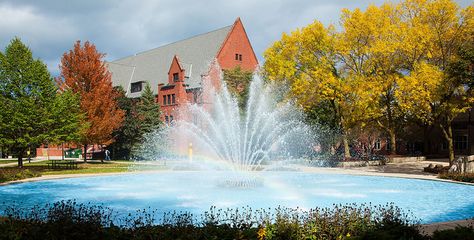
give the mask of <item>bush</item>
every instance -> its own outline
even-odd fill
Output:
[[[86,204],[79,204],[73,201],[64,201],[40,207],[35,205],[32,209],[27,210],[10,207],[4,211],[4,218],[0,220],[0,239],[267,239],[378,239],[422,239],[415,226],[408,216],[392,204],[382,206],[360,205],[335,205],[331,208],[317,208],[306,211],[280,207],[274,210],[268,209],[262,209],[254,210],[249,207],[234,209],[217,209],[213,207],[208,211],[198,216],[183,212],[174,212],[166,213],[158,217],[157,213],[149,209],[130,214],[124,217],[117,216],[112,210],[106,207]]]
[[[439,174],[439,178],[443,179],[447,179],[456,181],[465,182],[474,183],[474,173],[442,173],[444,174]]]
[[[18,168],[0,168],[0,182],[5,182],[19,180],[29,178],[42,176],[39,172],[28,169]]]
[[[473,226],[467,227],[461,227],[459,226],[454,229],[443,230],[434,232],[432,238],[434,240],[474,240],[474,230]]]

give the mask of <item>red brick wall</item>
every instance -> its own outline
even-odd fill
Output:
[[[231,31],[224,42],[217,56],[218,62],[222,69],[230,69],[235,67],[239,65],[244,69],[250,71],[254,71],[258,65],[258,61],[256,56],[253,50],[240,18],[238,18],[235,22]],[[239,59],[236,60],[236,54],[241,55],[241,60]]]
[[[258,61],[252,47],[240,18],[235,21],[231,30],[222,45],[216,57],[216,62],[213,63],[205,76],[203,76],[203,91],[201,100],[206,103],[211,103],[210,92],[211,88],[220,89],[221,85],[221,69],[232,69],[239,65],[244,69],[250,71],[255,71],[258,65]],[[188,102],[193,103],[193,93],[186,93],[185,80],[185,70],[181,68],[179,61],[178,56],[174,56],[168,74],[168,85],[163,84],[158,86],[158,94],[157,101],[160,105],[162,111],[161,120],[165,122],[165,116],[173,116],[174,120],[178,118],[178,113],[177,109],[182,105]],[[175,94],[176,104],[164,104],[163,96]],[[173,73],[179,73],[179,81],[176,83],[173,79]],[[207,108],[210,109],[212,104],[208,104]],[[236,58],[236,53],[238,57]]]
[[[176,119],[177,117],[176,109],[181,105],[187,103],[187,97],[186,90],[184,84],[185,71],[180,67],[178,58],[175,56],[172,61],[168,74],[168,85],[163,84],[158,86],[158,93],[157,102],[160,104],[162,113],[161,116],[161,120],[165,122],[166,116],[173,116],[173,119]],[[165,104],[163,96],[171,96],[174,94],[175,98],[175,103]],[[173,76],[174,73],[178,73],[178,81],[174,81]],[[172,96],[171,100],[172,102]]]

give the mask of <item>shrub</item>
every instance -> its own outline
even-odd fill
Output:
[[[444,174],[439,174],[439,178],[443,179],[447,179],[456,181],[465,182],[474,183],[474,173],[442,173]]]
[[[0,182],[5,182],[19,180],[29,178],[42,176],[39,172],[28,169],[18,168],[0,168]]]
[[[369,239],[373,236],[390,239],[405,239],[422,239],[409,217],[398,208],[390,204],[383,206],[359,205],[335,205],[331,208],[318,208],[307,210],[279,207],[273,210],[269,209],[260,209],[254,210],[249,207],[234,209],[218,209],[214,207],[198,216],[185,212],[173,212],[165,213],[159,217],[157,213],[149,209],[140,211],[126,216],[118,216],[110,208],[86,204],[80,204],[73,201],[64,201],[43,206],[36,206],[28,210],[10,207],[4,211],[4,218],[0,220],[0,239],[267,239]]]
[[[443,230],[434,232],[432,238],[434,240],[474,240],[474,230],[473,226],[465,227],[459,226],[454,229]]]

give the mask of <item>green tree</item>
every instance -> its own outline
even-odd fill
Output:
[[[78,95],[73,93],[71,90],[67,90],[63,92],[58,92],[54,100],[52,107],[52,114],[54,118],[54,126],[51,130],[51,138],[48,143],[50,143],[63,145],[65,143],[77,143],[81,141],[81,137],[88,128],[88,124],[83,124],[85,116],[80,109],[80,99]],[[62,157],[64,157],[64,153],[63,151]]]
[[[237,99],[239,108],[242,111],[246,107],[246,103],[248,99],[248,95],[249,91],[250,83],[253,77],[253,72],[243,70],[240,66],[236,66],[236,67],[232,69],[224,70],[223,78],[225,82],[230,93]]]
[[[116,101],[119,108],[125,112],[124,119],[122,126],[113,133],[115,141],[110,145],[113,155],[114,159],[127,159],[127,160],[131,158],[131,152],[134,145],[140,142],[140,135],[139,128],[140,124],[138,120],[136,107],[137,103],[137,99],[129,98],[125,95],[125,90],[120,86],[113,88],[117,93]]]
[[[159,104],[156,101],[155,97],[151,88],[148,82],[145,87],[139,102],[137,106],[137,113],[140,125],[139,130],[141,138],[146,134],[157,130],[161,126],[162,122],[160,118],[161,113]]]
[[[23,157],[27,148],[31,146],[36,146],[54,138],[51,128],[54,128],[56,119],[53,109],[57,92],[57,88],[47,69],[46,65],[38,59],[33,59],[32,53],[29,48],[22,43],[19,38],[14,38],[6,48],[4,53],[0,53],[0,117],[1,144],[5,145],[18,154],[18,166],[23,167]]]
[[[146,135],[154,132],[158,130],[162,124],[160,117],[161,112],[159,104],[156,101],[152,90],[148,83],[147,83],[142,93],[142,96],[138,99],[127,98],[125,95],[125,91],[120,86],[114,89],[119,93],[118,95],[117,102],[119,106],[125,113],[125,117],[124,122],[121,128],[114,132],[115,141],[111,146],[114,152],[114,158],[123,158],[128,159],[132,158],[132,153],[135,151],[139,151],[140,145],[144,143]]]

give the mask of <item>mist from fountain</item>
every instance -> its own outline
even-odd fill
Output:
[[[262,169],[262,164],[277,159],[287,159],[300,156],[311,149],[313,134],[311,130],[303,121],[303,115],[292,101],[281,101],[274,87],[265,85],[263,81],[259,76],[255,75],[250,85],[247,103],[243,112],[239,109],[237,100],[229,91],[224,82],[220,91],[211,90],[211,107],[204,104],[190,104],[180,110],[182,118],[171,125],[167,131],[169,136],[178,136],[186,142],[192,143],[193,147],[200,150],[201,154],[211,156],[222,162],[228,163],[233,170],[248,171]]]

